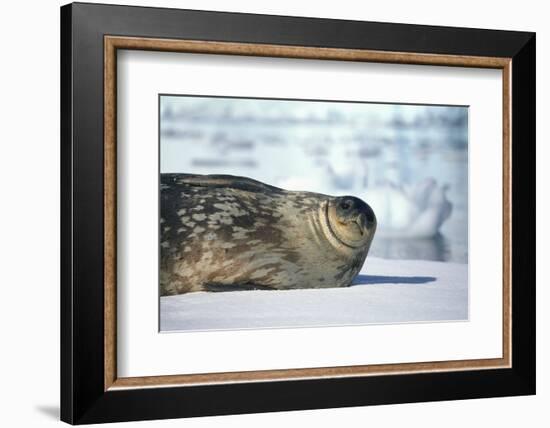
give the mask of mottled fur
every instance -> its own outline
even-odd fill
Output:
[[[246,178],[229,176],[206,176],[179,174],[161,174],[160,285],[162,295],[179,294],[192,291],[213,291],[243,289],[280,289],[338,287],[348,286],[361,268],[366,257],[376,224],[369,222],[369,233],[357,248],[346,245],[333,236],[328,219],[330,204],[339,198],[314,193],[287,191]]]

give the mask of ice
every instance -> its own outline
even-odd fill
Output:
[[[409,187],[399,186],[389,184],[369,189],[364,196],[380,219],[377,231],[378,236],[410,238],[430,238],[437,235],[441,226],[450,217],[452,210],[452,203],[446,198],[447,186],[438,184],[434,178],[428,178]]]
[[[351,287],[339,288],[272,291],[197,292],[174,296],[160,297],[160,331],[186,331],[240,329],[280,328],[415,322],[455,321],[468,319],[468,265],[444,262],[404,260],[391,260],[368,257],[362,270]]]

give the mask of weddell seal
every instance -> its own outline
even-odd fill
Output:
[[[372,209],[361,199],[351,196],[337,197],[302,191],[287,191],[249,178],[226,175],[161,174],[160,267],[160,295],[172,295],[195,291],[224,291],[250,289],[285,289],[339,287],[349,286],[363,265],[376,229],[376,218]]]

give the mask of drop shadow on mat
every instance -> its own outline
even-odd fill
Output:
[[[389,276],[367,275],[358,275],[353,282],[351,286],[364,285],[387,284],[412,284],[414,285],[430,283],[435,281],[437,279],[435,277],[427,276]]]
[[[35,407],[39,412],[48,417],[51,418],[58,420],[60,419],[60,410],[58,406],[54,405],[39,405]]]

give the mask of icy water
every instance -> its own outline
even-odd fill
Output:
[[[245,176],[291,190],[304,190],[336,195],[355,195],[370,203],[381,195],[388,200],[390,210],[376,210],[379,228],[372,245],[370,255],[393,259],[417,259],[468,263],[468,180],[467,109],[462,107],[415,106],[252,100],[162,96],[161,101],[160,164],[161,172],[179,172],[205,174],[229,174]],[[408,236],[407,222],[414,222],[417,209],[402,190],[432,180],[452,205],[451,213],[436,233],[425,236]],[[387,235],[383,231],[398,223],[404,225]]]

